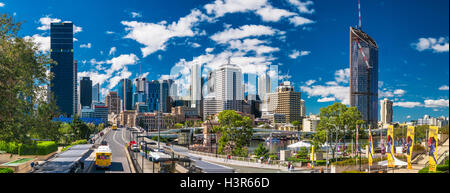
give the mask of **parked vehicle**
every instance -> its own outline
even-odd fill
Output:
[[[141,151],[139,149],[139,145],[137,144],[132,144],[131,147],[131,151],[137,152]]]
[[[128,146],[130,149],[133,144],[138,144],[134,141],[129,141]]]

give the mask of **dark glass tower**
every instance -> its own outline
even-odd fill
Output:
[[[51,81],[50,89],[53,93],[55,97],[57,106],[58,106],[60,112],[68,117],[72,116],[76,111],[77,101],[75,96],[76,92],[76,63],[74,63],[73,50],[73,23],[63,22],[65,23],[52,23],[50,30],[51,31],[50,40],[51,45],[50,54],[52,60],[56,61],[57,64],[52,64],[51,69],[52,74],[53,73],[54,77]]]
[[[132,81],[129,79],[121,79],[119,83],[119,89],[118,93],[119,95],[122,100],[122,110],[131,110],[133,109],[133,105],[132,104],[133,100],[132,98],[133,92]]]
[[[80,101],[82,108],[83,106],[87,106],[91,107],[92,103],[92,82],[89,77],[83,77],[80,81]]]
[[[147,87],[148,85],[148,96],[147,94],[148,100],[148,108],[150,112],[159,111],[160,92],[160,85],[159,81],[155,80],[154,81],[148,82]]]
[[[367,34],[360,29],[350,27],[350,100],[350,105],[355,106],[362,115],[364,121],[368,124],[375,126],[378,121],[378,47],[375,41]]]

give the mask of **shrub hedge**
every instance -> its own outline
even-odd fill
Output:
[[[342,171],[344,172],[340,172],[343,173],[367,173],[363,171]]]
[[[436,168],[436,172],[429,172],[429,167],[425,167],[420,170],[419,169],[419,173],[442,173],[449,170],[449,168],[448,159],[444,165],[437,165]]]
[[[0,168],[0,173],[14,173],[14,171],[12,169],[8,168]]]
[[[61,151],[65,151],[69,148],[75,145],[83,144],[87,144],[87,140],[85,139],[81,140],[78,140],[73,142],[68,146],[64,147]]]
[[[53,141],[41,141],[33,142],[33,144],[22,144],[12,143],[14,142],[7,143],[3,141],[0,141],[0,150],[5,151],[8,153],[14,154],[25,155],[46,155],[52,152],[57,151],[57,146],[55,142]]]

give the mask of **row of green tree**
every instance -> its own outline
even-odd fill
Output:
[[[6,143],[31,144],[37,139],[48,139],[60,143],[68,143],[80,139],[86,139],[94,132],[100,130],[103,126],[98,127],[84,123],[79,118],[75,116],[71,124],[62,123],[53,121],[53,118],[59,116],[58,109],[53,95],[48,89],[53,75],[50,71],[50,65],[58,65],[51,60],[49,54],[39,51],[38,45],[34,43],[31,39],[18,36],[22,23],[15,21],[13,17],[4,14],[0,16],[0,126],[0,140]]]

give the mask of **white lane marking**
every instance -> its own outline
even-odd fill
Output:
[[[124,132],[125,134],[126,130],[124,130],[125,132],[122,131],[122,129],[123,129],[125,128],[121,128],[122,137],[123,142],[127,143],[126,142],[126,140],[124,138]]]

